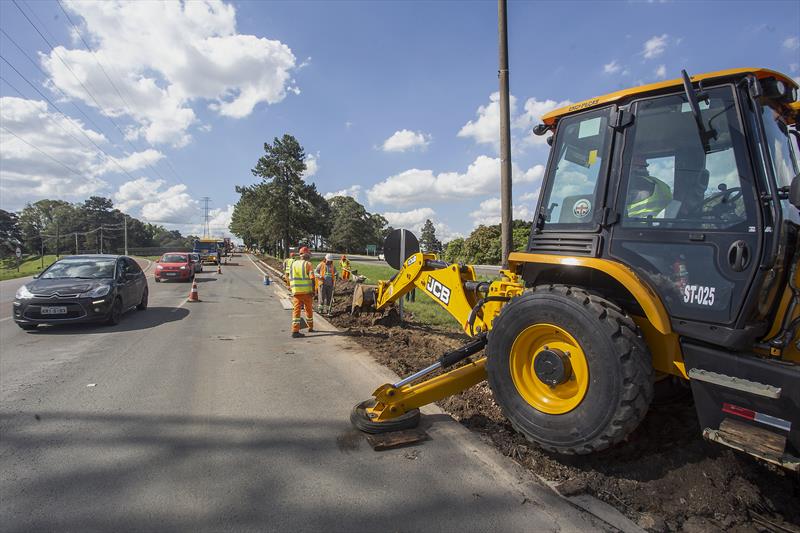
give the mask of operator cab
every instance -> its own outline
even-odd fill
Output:
[[[537,254],[578,255],[610,259],[629,266],[655,290],[669,312],[676,333],[732,348],[749,345],[767,332],[770,317],[787,274],[785,267],[797,241],[798,209],[787,201],[789,188],[798,171],[796,144],[789,133],[796,120],[796,111],[790,104],[796,100],[797,85],[791,80],[773,71],[743,69],[696,76],[699,85],[678,79],[615,93],[556,111],[544,117],[546,127],[556,132],[528,251]],[[568,282],[571,273],[538,265],[524,265],[525,281],[539,283],[551,276],[553,282]]]

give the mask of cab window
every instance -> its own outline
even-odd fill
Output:
[[[569,227],[593,225],[597,202],[597,190],[610,135],[608,124],[609,108],[564,118],[559,123],[553,150],[553,161],[549,170],[551,177],[546,180],[548,187],[540,204],[540,211],[546,227],[565,225]]]
[[[794,152],[792,148],[787,126],[779,113],[769,106],[764,106],[762,110],[762,116],[767,143],[773,163],[778,187],[790,186],[792,180],[798,171],[798,167]]]
[[[707,132],[714,132],[705,147],[696,123],[684,95],[680,94],[639,101],[634,107],[635,121],[627,133],[624,151],[620,201],[623,226],[710,230],[752,226],[755,219],[755,208],[751,184],[742,181],[744,154],[746,150],[736,111],[733,91],[729,86],[707,90],[708,99],[700,103],[702,119]]]

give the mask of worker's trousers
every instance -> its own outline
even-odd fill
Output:
[[[341,275],[341,279],[345,281],[349,280],[350,276],[350,271],[348,270],[343,270]]]
[[[301,328],[301,310],[304,309],[307,323],[309,329],[313,329],[313,293],[307,293],[305,294],[293,294],[293,301],[292,324],[292,332],[299,332]]]
[[[324,283],[320,285],[319,300],[319,305],[323,308],[330,305],[333,297],[334,285],[331,283]]]

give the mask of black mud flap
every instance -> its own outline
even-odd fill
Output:
[[[753,427],[753,436],[767,431],[781,438],[786,443],[784,451],[791,460],[800,456],[800,365],[761,357],[751,353],[732,353],[683,340],[681,344],[700,423],[706,437],[726,445],[725,430],[733,424],[739,428]]]

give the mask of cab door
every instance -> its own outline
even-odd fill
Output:
[[[758,197],[733,88],[727,85],[705,90],[708,98],[701,106],[702,122],[710,138],[706,146],[683,93],[639,100],[631,106],[635,122],[625,131],[622,158],[615,208],[618,218],[612,229],[611,255],[643,276],[658,293],[673,319],[673,325],[691,322],[712,323],[735,329],[738,320],[761,257],[762,231],[757,201]]]

